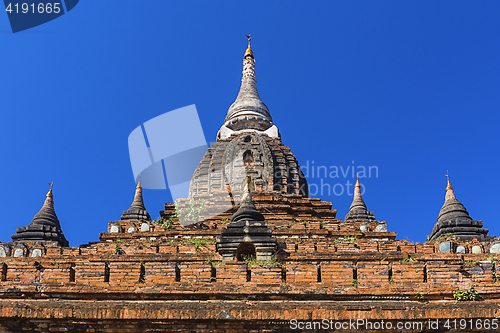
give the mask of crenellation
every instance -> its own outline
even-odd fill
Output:
[[[176,279],[177,271],[178,267],[176,262],[148,262],[144,264],[145,268],[145,282],[150,285],[158,285],[169,284],[177,281]]]
[[[189,282],[196,283],[203,282],[210,283],[212,275],[212,265],[207,262],[183,262],[178,265],[180,273],[180,282]]]
[[[391,261],[392,275],[395,284],[404,283],[415,283],[424,282],[425,280],[424,272],[425,262],[415,261]]]
[[[248,282],[250,278],[249,270],[246,262],[239,262],[212,262],[212,266],[216,271],[215,277],[215,281],[223,283],[242,284]]]
[[[390,279],[389,275],[390,267],[390,263],[387,261],[362,261],[357,263],[356,269],[357,271],[357,279],[360,284],[365,285],[373,285],[373,287],[378,286],[384,283],[389,283]]]
[[[257,284],[280,284],[282,281],[283,272],[282,274],[282,266],[279,264],[269,265],[253,265],[250,269],[251,275],[250,282]]]
[[[426,262],[427,278],[427,282],[431,283],[442,284],[452,284],[456,282],[459,282],[459,278],[461,269],[461,263],[457,262],[430,261]]]
[[[319,264],[316,262],[294,262],[290,261],[285,263],[286,273],[286,282],[289,283],[301,284],[305,283],[306,284],[319,282],[318,273]]]
[[[355,266],[355,262],[347,261],[323,261],[320,263],[321,271],[321,279],[323,284],[328,285],[351,285],[351,283],[355,278],[354,274]]]

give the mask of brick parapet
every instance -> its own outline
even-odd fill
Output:
[[[401,262],[401,254],[395,253],[377,261],[367,254],[339,255],[335,258],[290,257],[274,265],[261,266],[255,264],[250,266],[245,262],[214,262],[210,255],[198,254],[145,254],[133,256],[109,256],[86,258],[81,257],[9,258],[2,263],[6,269],[5,281],[0,281],[0,293],[15,289],[29,288],[35,282],[47,292],[52,288],[54,292],[65,293],[77,290],[92,293],[129,292],[136,293],[145,287],[158,288],[156,293],[228,293],[225,283],[231,282],[231,294],[267,294],[273,290],[278,290],[285,295],[297,294],[336,295],[393,295],[397,292],[411,298],[417,290],[449,298],[457,288],[465,288],[471,285],[484,293],[486,297],[498,297],[498,284],[494,275],[494,265],[489,261],[470,262],[458,256],[446,255],[436,258],[429,256],[415,262]]]

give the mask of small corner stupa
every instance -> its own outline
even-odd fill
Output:
[[[368,231],[387,232],[387,225],[385,221],[376,221],[372,211],[368,211],[365,203],[362,197],[361,190],[361,185],[359,181],[359,175],[358,173],[354,191],[353,200],[350,206],[349,210],[344,219],[344,223],[360,223],[359,229],[364,232]]]
[[[140,176],[137,184],[133,201],[129,209],[123,212],[121,219],[122,221],[126,220],[130,221],[137,222],[141,220],[149,221],[151,218],[145,207],[142,194],[142,189]]]
[[[241,202],[238,209],[231,217],[231,221],[226,228],[222,228],[221,235],[217,237],[217,250],[222,256],[224,261],[241,260],[252,257],[258,260],[266,260],[270,259],[277,249],[277,239],[272,236],[272,229],[268,225],[263,215],[256,208],[252,199],[251,190],[251,177],[247,176],[244,190]]]
[[[374,216],[372,211],[368,211],[365,203],[362,197],[361,192],[361,186],[359,180],[359,176],[358,174],[355,186],[353,200],[350,206],[349,210],[344,219],[344,222],[363,222],[361,221],[369,222],[373,222],[376,220]]]
[[[15,234],[11,236],[13,242],[23,242],[30,241],[28,242],[55,243],[62,247],[68,247],[69,243],[66,239],[63,233],[57,216],[54,209],[53,193],[52,192],[53,183],[50,183],[50,189],[47,194],[45,201],[41,209],[34,217],[31,223],[24,227],[18,227]]]
[[[445,201],[440,211],[435,225],[431,233],[427,237],[427,241],[432,241],[442,235],[451,234],[458,237],[463,240],[472,240],[475,238],[482,242],[485,238],[489,230],[482,228],[483,222],[472,219],[463,204],[457,200],[448,175],[446,175],[447,179],[447,183]]]

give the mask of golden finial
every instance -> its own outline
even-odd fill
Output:
[[[447,179],[447,185],[446,189],[447,191],[449,190],[453,190],[453,188],[450,182],[448,172],[448,170],[446,175]]]
[[[250,34],[245,36],[248,38],[248,48],[247,48],[244,56],[245,58],[248,54],[249,55],[253,57],[253,53],[251,47],[251,36]]]
[[[356,187],[360,187],[359,178],[359,171],[357,174],[357,180],[355,185]]]
[[[250,175],[247,175],[246,178],[245,184],[243,192],[252,192],[250,191],[255,190],[254,183],[253,185],[252,179]]]
[[[251,184],[251,176],[247,175],[246,178],[245,186],[244,188],[244,192],[250,192]]]
[[[141,174],[139,174],[138,181],[136,188],[142,188],[141,183]]]
[[[53,184],[53,180],[50,184],[49,182],[50,188],[46,196],[49,197],[53,197],[52,190]]]

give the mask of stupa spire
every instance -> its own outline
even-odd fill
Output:
[[[357,178],[354,189],[353,201],[352,202],[348,212],[343,222],[354,222],[365,221],[367,222],[376,220],[374,216],[373,217],[373,212],[368,211],[365,203],[362,197],[361,192],[361,185],[359,181],[359,172]]]
[[[244,57],[249,56],[253,57],[253,53],[251,47],[251,36],[250,34],[245,36],[248,38],[248,47],[245,53]]]
[[[50,188],[47,194],[46,193],[46,198],[44,202],[43,207],[45,206],[49,206],[53,207],[53,195],[52,190],[53,186],[53,182],[51,182],[50,184],[49,182]]]
[[[447,185],[446,189],[447,191],[449,190],[453,190],[453,188],[450,182],[449,176],[447,172],[446,176],[447,178]]]
[[[46,196],[47,197],[53,197],[52,191],[53,185],[53,180],[50,184],[49,182],[50,188]]]
[[[251,35],[247,35],[248,41],[248,46],[244,54],[242,78],[239,93],[234,103],[229,108],[225,121],[218,134],[217,138],[218,140],[227,138],[235,133],[250,132],[259,132],[264,133],[272,137],[279,137],[279,132],[276,126],[274,125],[268,108],[261,99],[259,95],[256,83],[257,81],[255,73],[255,59],[251,45]]]
[[[355,185],[354,193],[354,197],[355,199],[358,198],[362,200],[363,200],[361,194],[361,186],[359,180],[359,173],[357,173],[357,179]],[[354,204],[354,201],[353,202]],[[364,201],[363,202],[364,204]]]
[[[452,199],[456,199],[453,188],[453,186],[451,185],[448,173],[446,174],[447,180],[447,185],[446,190],[445,201],[448,201]]]
[[[253,201],[251,193],[252,185],[252,181],[251,176],[247,175],[244,188],[243,193],[239,207],[237,211],[231,216],[231,221],[237,221],[246,218],[251,219],[255,221],[264,221],[264,216],[257,210]]]
[[[139,221],[140,220],[150,220],[150,216],[145,207],[142,194],[141,177],[140,174],[137,184],[133,201],[130,207],[127,211],[124,211],[121,217],[121,220]]]

